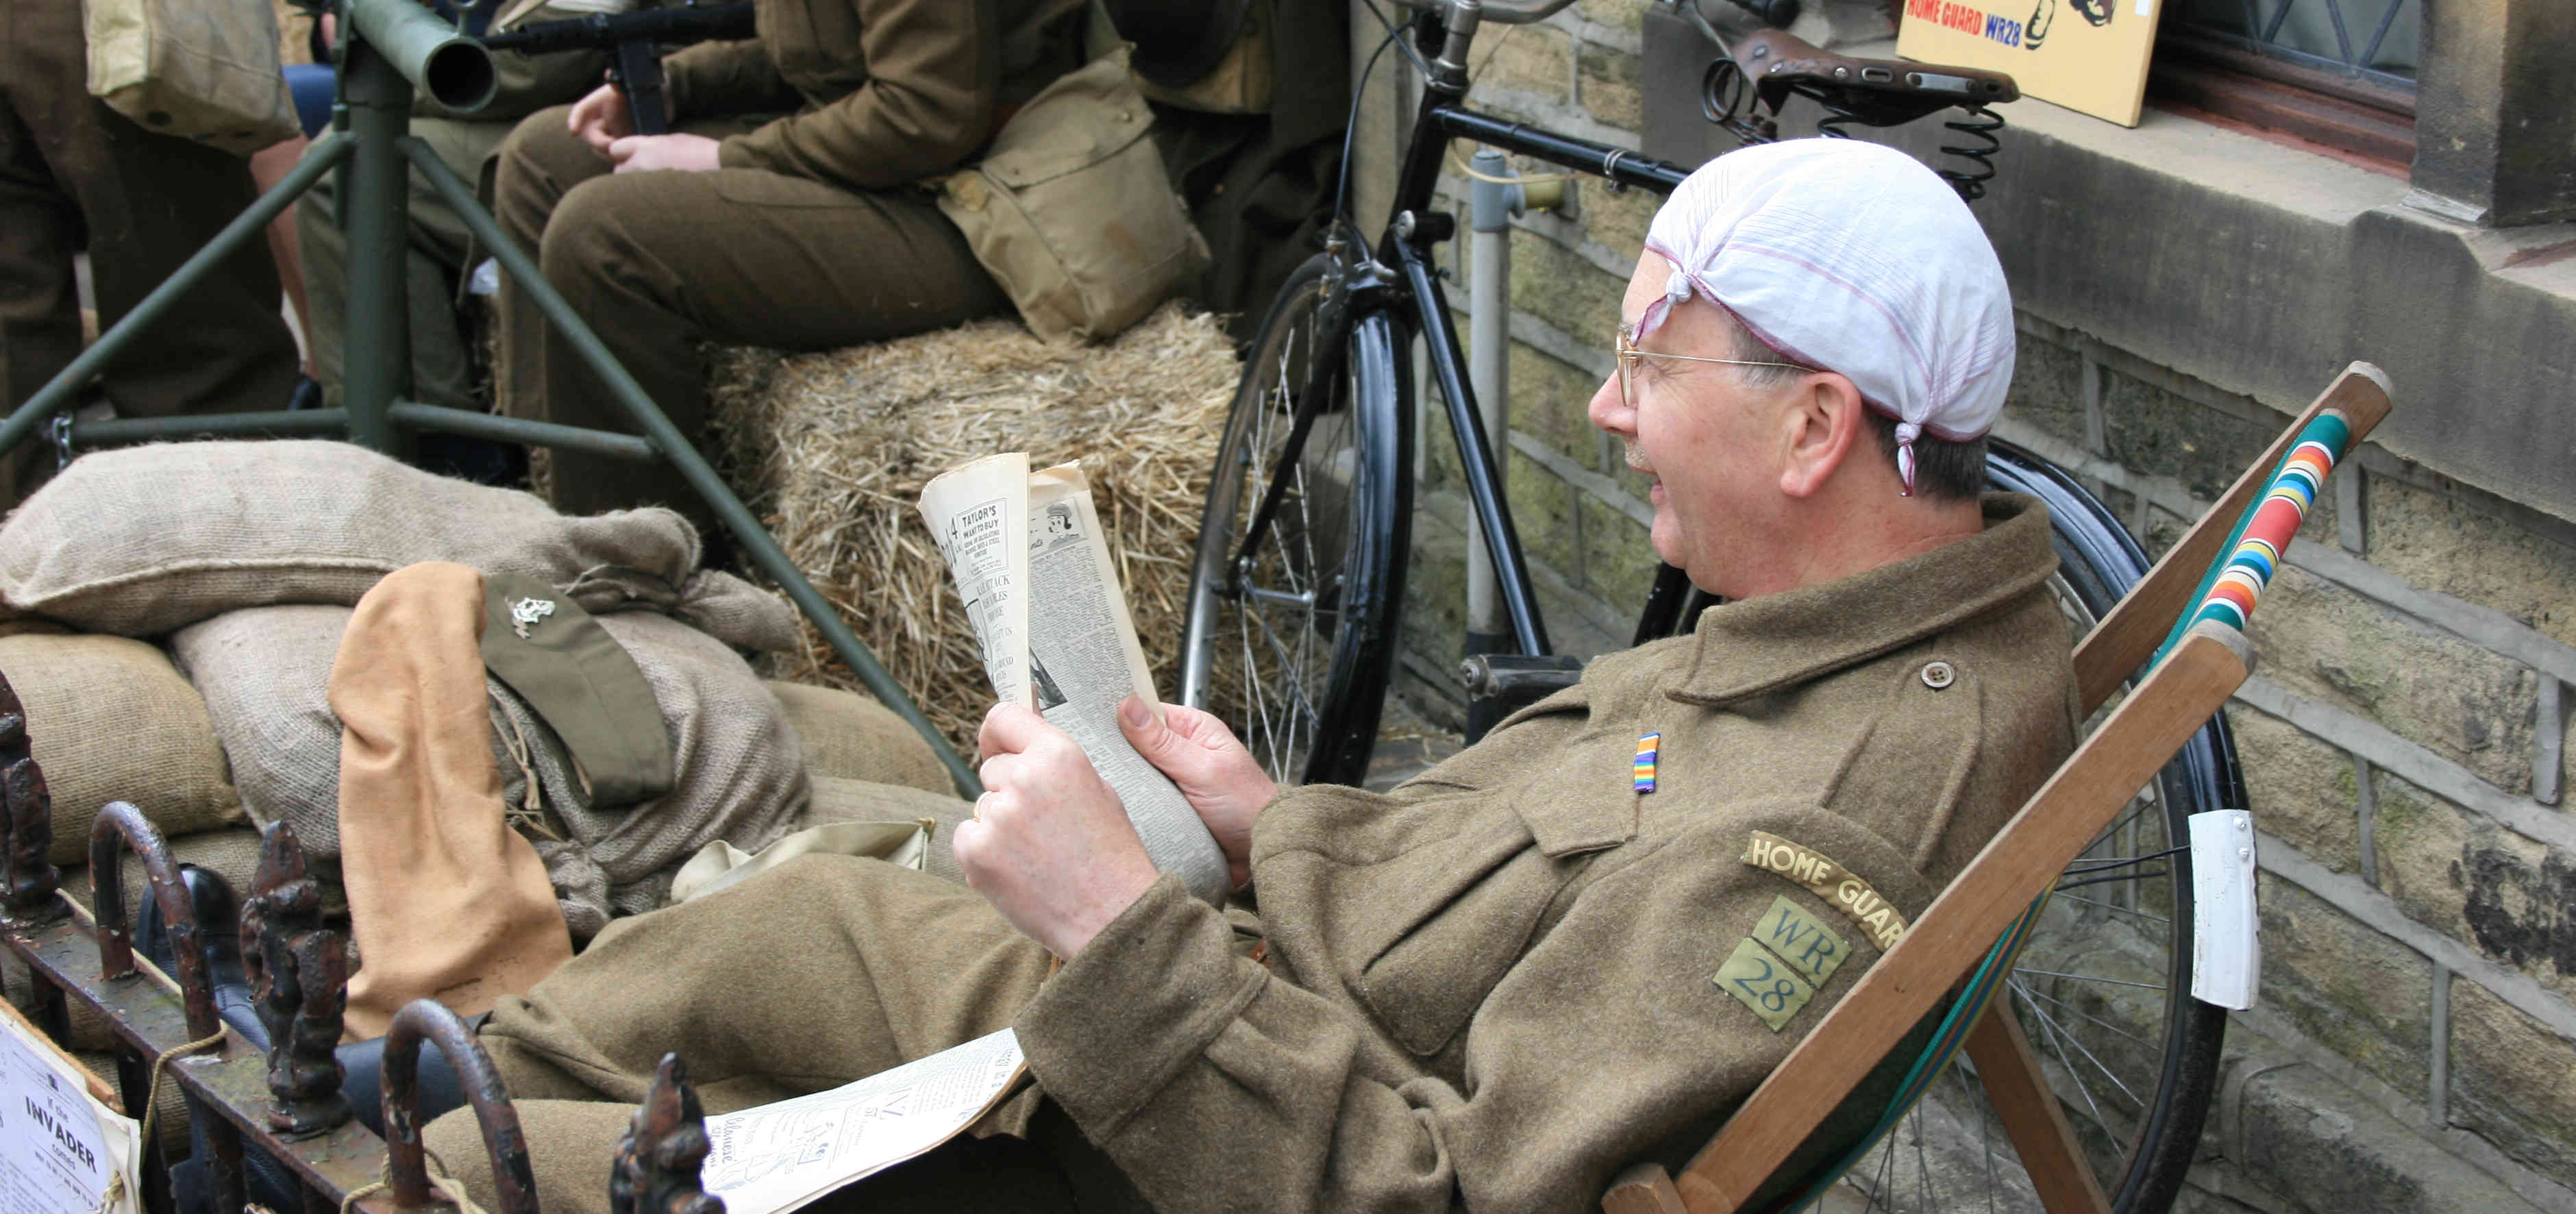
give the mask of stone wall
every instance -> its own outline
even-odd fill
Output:
[[[2345,464],[2255,619],[2258,671],[2230,709],[2261,837],[2265,969],[2261,1005],[2235,1019],[2222,1102],[2211,1121],[2198,1208],[2287,1210],[2576,1208],[2576,824],[2561,807],[2569,683],[2576,682],[2576,523],[2372,446]],[[1582,182],[1568,210],[1519,217],[1512,232],[1509,495],[1559,649],[1587,654],[1620,647],[1655,562],[1644,541],[1650,513],[1610,444],[1584,421],[1585,402],[1610,369],[1608,338],[1656,198]],[[2086,333],[2026,310],[2012,400],[1998,432],[2077,472],[2159,553],[2305,402],[2243,396],[2127,352],[2117,324]],[[1649,107],[1688,103],[1641,94],[1641,26],[1655,28],[1649,0],[1585,0],[1543,24],[1480,38],[1471,75],[1475,107],[1606,142],[1637,147]],[[1433,721],[1456,720],[1464,513],[1450,437],[1435,405],[1423,413],[1424,495],[1408,601],[1402,693]],[[1382,62],[1361,124],[1360,180],[1385,180],[1397,116],[1412,100]],[[2433,399],[2465,419],[2478,414],[2394,365],[2401,410]],[[1467,267],[1457,252],[1452,302],[1464,307]],[[1448,206],[1463,213],[1463,180],[1451,178]],[[2156,222],[2157,216],[2101,215],[2093,223]],[[1357,8],[1354,30],[1371,36],[1375,22]],[[2545,402],[2495,402],[2504,416]]]

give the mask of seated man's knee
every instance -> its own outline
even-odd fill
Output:
[[[536,218],[542,223],[542,214],[574,183],[607,171],[608,163],[567,128],[568,105],[538,110],[520,121],[505,138],[497,154],[496,212],[506,224],[516,219]]]
[[[634,265],[646,251],[633,228],[641,215],[631,180],[603,177],[580,183],[563,195],[547,221],[538,250],[540,267],[546,279],[559,290],[576,291],[584,284],[631,280],[634,276],[620,269]]]

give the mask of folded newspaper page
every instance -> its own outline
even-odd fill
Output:
[[[1224,853],[1177,788],[1128,744],[1117,722],[1117,706],[1131,693],[1159,703],[1083,472],[1072,463],[1030,473],[1025,453],[974,460],[931,481],[922,492],[921,510],[953,571],[998,698],[1030,707],[1074,738],[1118,797],[1157,869],[1177,875],[1192,892],[1211,902],[1222,900],[1230,885]]]
[[[832,1090],[705,1119],[711,1149],[700,1172],[703,1189],[724,1201],[727,1214],[786,1214],[853,1182],[925,1152],[961,1132],[1001,1101],[1025,1070],[1025,1060],[1013,1033],[1007,1029]]]
[[[0,1017],[0,1214],[140,1214],[140,1126],[91,1096],[86,1075],[13,1014]]]

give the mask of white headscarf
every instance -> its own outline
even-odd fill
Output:
[[[1795,362],[1844,374],[1872,407],[1897,419],[1898,467],[1908,494],[1914,488],[1914,440],[1924,431],[1953,442],[1984,436],[2003,405],[2013,368],[2016,341],[2008,288],[1995,252],[1966,206],[1936,174],[1901,151],[1857,140],[1810,138],[1749,147],[1715,159],[1691,174],[1654,216],[1644,247],[1672,266],[1665,296],[1650,306],[1637,327],[1640,340],[1659,326],[1672,307],[1700,292],[1730,311],[1755,336]]]

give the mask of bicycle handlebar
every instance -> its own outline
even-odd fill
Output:
[[[1526,24],[1541,21],[1572,4],[1575,0],[1483,0],[1480,19],[1484,23],[1508,25]],[[1454,10],[1454,0],[1399,0],[1404,6],[1420,9]]]

